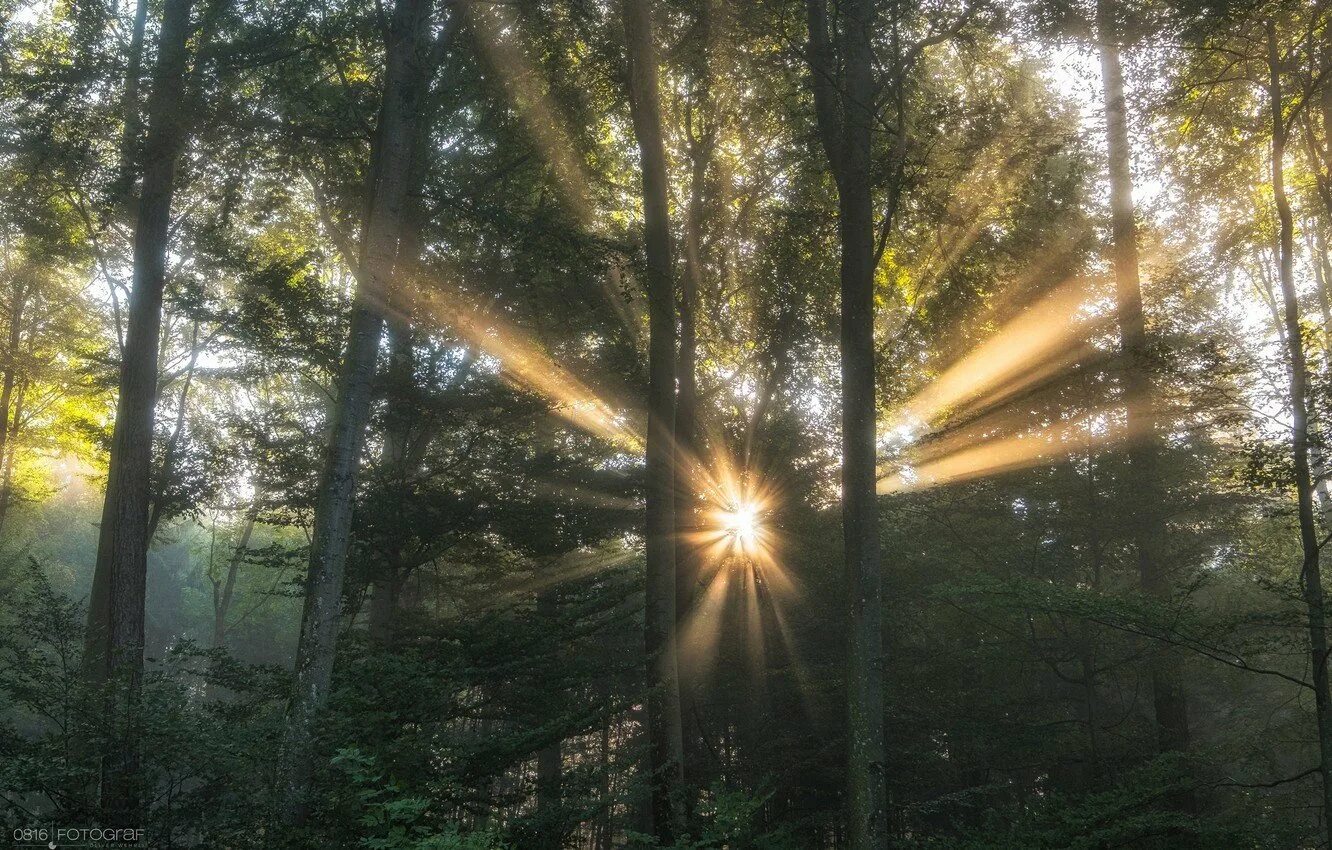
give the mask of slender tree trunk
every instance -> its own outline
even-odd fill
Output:
[[[600,770],[598,790],[599,806],[594,826],[594,850],[610,850],[612,837],[611,820],[612,812],[611,785],[610,738],[611,721],[608,715],[603,721],[600,737],[600,744],[598,753]]]
[[[13,489],[13,475],[17,452],[17,440],[23,421],[24,402],[28,383],[26,377],[20,381],[8,429],[8,448],[4,456],[4,470],[0,480],[0,526],[2,528],[10,507]]]
[[[696,527],[696,483],[690,480],[689,471],[698,459],[699,449],[696,388],[697,332],[696,317],[702,272],[698,248],[701,230],[703,185],[707,167],[706,154],[697,149],[692,152],[692,182],[685,227],[685,269],[679,306],[680,335],[675,423],[675,437],[681,460],[676,467],[676,502],[675,511],[678,571],[676,614],[682,623],[692,604],[698,578],[697,548],[688,542]]]
[[[381,646],[387,646],[392,643],[395,621],[400,602],[402,578],[398,559],[391,553],[386,553],[378,569],[372,585],[367,632],[372,642]]]
[[[221,648],[225,646],[227,631],[227,619],[231,606],[240,568],[246,555],[256,522],[259,509],[259,498],[257,493],[255,501],[247,512],[241,535],[229,561],[227,574],[221,585],[214,583],[214,620],[212,640],[212,648]]]
[[[151,501],[147,535],[150,548],[167,507],[165,497],[173,470],[180,440],[184,432],[187,415],[187,405],[200,350],[198,343],[199,326],[197,320],[193,327],[190,356],[183,380],[173,429],[168,439],[159,473],[155,483],[156,492]]]
[[[538,751],[536,793],[538,814],[542,832],[540,839],[541,846],[550,850],[559,850],[563,845],[564,835],[559,811],[562,799],[562,775],[563,771],[562,742],[557,737]],[[548,634],[558,634],[559,608],[559,590],[551,588],[538,593],[536,599],[536,611],[538,622],[542,623]]]
[[[1322,150],[1324,161],[1323,171],[1329,183],[1332,184],[1332,27],[1325,27],[1321,47],[1321,63],[1323,76],[1321,88],[1320,107],[1322,120],[1323,138]],[[1332,203],[1328,203],[1328,216],[1332,219]],[[1332,220],[1328,225],[1332,227]]]
[[[328,699],[337,640],[359,462],[372,398],[372,384],[383,325],[382,306],[392,290],[391,281],[398,251],[402,210],[407,193],[415,128],[425,87],[423,66],[430,0],[399,0],[395,7],[387,44],[387,68],[369,179],[367,208],[357,272],[357,290],[316,504],[303,616],[295,666],[295,682],[284,731],[285,821],[290,825],[302,825],[308,817],[315,717]]]
[[[646,460],[646,528],[645,648],[649,666],[647,716],[653,833],[666,845],[684,831],[682,798],[683,742],[676,646],[676,583],[673,470],[676,366],[675,333],[676,315],[666,161],[658,89],[658,64],[650,0],[623,0],[623,15],[629,70],[629,94],[632,119],[640,153],[647,271],[646,283],[649,318],[649,373]]]
[[[1099,674],[1097,667],[1097,650],[1100,641],[1098,625],[1089,621],[1083,621],[1077,641],[1077,649],[1082,676],[1084,716],[1087,736],[1086,768],[1083,776],[1087,791],[1096,791],[1100,785],[1101,771],[1101,759],[1097,733],[1100,715],[1097,682]],[[1102,586],[1104,545],[1102,540],[1100,518],[1102,514],[1094,465],[1095,449],[1092,434],[1086,437],[1087,487],[1088,548],[1091,560],[1091,573],[1089,587],[1093,594],[1100,593]],[[1084,374],[1083,393],[1084,404],[1090,404],[1092,397],[1087,378]]]
[[[1324,253],[1320,247],[1323,243],[1321,231],[1315,222],[1311,222],[1310,230],[1317,231],[1317,239],[1311,238],[1306,233],[1306,245],[1314,271],[1315,285],[1322,325],[1320,340],[1325,361],[1332,349],[1328,342],[1332,339],[1332,305],[1329,301],[1323,265]],[[1332,480],[1329,480],[1325,447],[1320,440],[1311,439],[1310,450],[1311,472],[1315,489],[1315,499],[1319,514],[1325,527],[1330,525],[1329,521],[1332,517]],[[1316,405],[1309,412],[1309,428],[1312,435],[1319,435],[1323,433]]]
[[[399,316],[388,321],[389,363],[387,371],[387,406],[382,463],[393,492],[389,496],[398,505],[408,497],[407,460],[412,414],[411,388],[414,377],[415,362],[413,336],[407,321]],[[368,631],[371,639],[382,646],[391,643],[395,617],[398,609],[402,578],[402,535],[395,531],[382,544],[372,590]],[[404,236],[403,256],[414,255]]]
[[[1284,182],[1284,162],[1287,133],[1284,120],[1279,48],[1275,23],[1269,20],[1267,26],[1268,70],[1268,94],[1272,125],[1271,180],[1279,227],[1279,281],[1284,304],[1285,334],[1290,360],[1290,385],[1294,473],[1303,561],[1300,574],[1307,611],[1311,662],[1323,791],[1324,819],[1324,842],[1328,840],[1329,820],[1332,816],[1332,704],[1329,700],[1325,603],[1322,585],[1318,534],[1314,512],[1314,489],[1310,467],[1310,441],[1308,415],[1308,373],[1301,328],[1300,307],[1294,281],[1294,221]]]
[[[888,846],[882,614],[883,605],[876,494],[876,404],[873,279],[875,260],[874,212],[872,199],[871,148],[875,95],[871,38],[877,12],[874,0],[845,0],[842,4],[839,49],[842,75],[837,79],[824,0],[810,0],[807,5],[813,85],[819,131],[838,190],[841,257],[842,508],[848,616],[846,685],[847,691],[847,799],[850,847],[859,850]]]
[[[187,135],[183,100],[188,54],[191,0],[166,0],[148,110],[148,131],[142,189],[133,249],[133,277],[105,497],[89,611],[85,667],[93,683],[107,683],[114,675],[116,696],[105,717],[114,745],[103,761],[101,805],[108,824],[138,823],[139,804],[136,708],[142,673],[151,451],[158,378],[157,359],[176,164]]]
[[[1314,273],[1320,316],[1322,323],[1322,341],[1325,352],[1332,351],[1332,318],[1332,303],[1329,299],[1327,272],[1327,253],[1325,237],[1315,221],[1309,229],[1315,234],[1311,240],[1306,237],[1306,243]]]
[[[1127,424],[1131,442],[1129,452],[1129,493],[1141,590],[1154,600],[1167,605],[1173,595],[1161,551],[1165,536],[1164,518],[1160,512],[1163,496],[1159,468],[1160,447],[1156,409],[1156,390],[1153,379],[1140,284],[1126,104],[1113,0],[1097,0],[1097,24],[1102,66],[1111,194],[1113,249],[1117,307],[1124,361],[1123,378]],[[1161,752],[1185,752],[1190,742],[1186,700],[1178,668],[1172,656],[1158,653],[1151,662],[1151,677],[1159,748]],[[1177,802],[1191,811],[1193,804],[1191,795]]]
[[[546,834],[542,835],[542,845],[551,850],[558,850],[563,844],[562,831],[557,821],[561,799],[562,771],[562,751],[561,742],[557,740],[538,750],[537,760],[537,805],[542,827]]]
[[[21,275],[16,275],[9,318],[9,329],[2,381],[0,385],[0,458],[4,458],[9,447],[10,418],[13,392],[18,375],[17,360],[22,339],[22,323],[28,291],[23,283]],[[1,522],[4,515],[0,515]]]

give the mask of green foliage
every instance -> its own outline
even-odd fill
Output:
[[[442,830],[429,825],[428,811],[432,803],[423,797],[403,796],[400,788],[376,770],[374,758],[354,748],[339,750],[331,762],[345,773],[355,802],[352,813],[361,828],[359,846],[373,850],[501,850],[505,847],[493,833],[480,831],[464,833],[456,827],[446,827]]]

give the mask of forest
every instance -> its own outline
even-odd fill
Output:
[[[397,850],[1327,848],[1332,827],[1332,692],[1322,556],[1332,534],[1332,2],[1315,0],[0,0],[0,841],[21,847]]]

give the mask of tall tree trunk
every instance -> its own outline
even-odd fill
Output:
[[[4,466],[3,473],[0,477],[0,527],[2,527],[11,505],[13,489],[13,476],[17,451],[17,440],[23,421],[24,402],[28,384],[27,377],[20,380],[8,428],[8,449],[3,458]]]
[[[15,275],[9,319],[9,329],[3,373],[3,378],[0,382],[0,459],[5,458],[9,445],[10,422],[14,388],[18,377],[18,369],[17,360],[22,339],[22,325],[25,307],[29,291],[23,282],[23,275]],[[15,416],[15,425],[19,424]],[[4,514],[0,514],[1,522]]]
[[[1270,20],[1266,24],[1268,57],[1268,93],[1272,127],[1271,180],[1279,227],[1279,281],[1284,304],[1285,336],[1289,354],[1293,458],[1302,554],[1301,578],[1307,613],[1317,732],[1321,762],[1320,771],[1323,785],[1324,841],[1329,839],[1329,821],[1332,817],[1332,704],[1329,699],[1325,602],[1322,585],[1318,534],[1314,512],[1314,489],[1310,467],[1310,441],[1308,415],[1308,373],[1301,329],[1300,307],[1294,281],[1294,221],[1284,182],[1284,162],[1287,133],[1284,117],[1280,56],[1275,23]]]
[[[390,292],[391,308],[387,322],[389,360],[386,372],[386,414],[381,464],[383,474],[390,483],[394,505],[402,505],[411,495],[408,487],[410,444],[415,413],[413,390],[416,361],[409,303]],[[371,640],[381,645],[390,644],[404,579],[403,536],[396,525],[388,540],[382,541],[373,582],[368,630]],[[418,193],[409,188],[402,215],[398,274],[400,279],[416,278],[419,273],[418,263],[423,251],[421,231],[424,213]],[[428,158],[424,155],[429,123],[423,118],[416,122],[409,187],[420,187],[426,178]]]
[[[703,184],[706,176],[708,156],[700,144],[691,144],[691,187],[684,232],[685,252],[685,272],[680,289],[679,318],[680,336],[677,372],[678,378],[675,418],[675,437],[680,456],[675,472],[677,476],[675,518],[676,523],[678,572],[676,613],[681,622],[686,617],[693,600],[697,579],[696,547],[687,543],[696,526],[696,483],[690,480],[689,471],[698,460],[699,443],[698,434],[696,373],[697,369],[697,310],[702,272],[698,246],[702,224]]]
[[[702,249],[706,190],[716,137],[711,59],[714,0],[701,0],[693,39],[692,80],[685,121],[691,172],[691,181],[683,234],[684,274],[680,289],[680,334],[675,425],[675,438],[680,457],[677,467],[675,514],[677,549],[676,621],[681,630],[690,615],[702,569],[702,552],[694,541],[700,522],[696,482],[689,480],[689,471],[697,468],[702,448],[699,437],[697,387],[697,317],[704,272]],[[695,791],[702,785],[701,768],[703,757],[702,731],[698,722],[697,682],[686,664],[679,670],[681,699],[683,774],[687,783],[686,808],[692,810]]]
[[[135,146],[142,126],[139,99],[139,90],[142,73],[143,47],[145,36],[149,0],[136,0],[134,18],[132,24],[126,74],[121,107],[123,123],[120,156],[120,180],[123,197],[132,197],[132,184],[137,167]]]
[[[872,200],[871,148],[875,95],[871,35],[877,12],[874,0],[846,0],[842,3],[839,48],[842,72],[839,86],[830,41],[825,0],[809,0],[807,7],[813,84],[819,133],[838,189],[841,254],[842,508],[848,621],[846,682],[847,694],[847,800],[850,847],[856,850],[884,847],[888,844],[882,622],[882,590],[876,494],[876,404],[873,277],[875,262],[874,210]]]
[[[383,326],[382,305],[389,296],[398,249],[401,216],[407,193],[415,129],[424,92],[424,51],[431,4],[428,0],[398,0],[389,30],[384,90],[371,159],[367,204],[348,345],[343,360],[316,505],[302,622],[294,673],[295,681],[284,730],[285,821],[290,825],[302,825],[308,817],[315,717],[327,700],[332,677],[359,464],[371,402],[373,378]]]
[[[191,0],[166,0],[149,104],[143,180],[133,250],[133,276],[107,482],[89,610],[85,667],[92,682],[103,684],[114,678],[116,694],[105,717],[114,745],[104,759],[101,782],[101,805],[108,824],[137,824],[140,801],[136,723],[138,694],[142,677],[151,451],[158,378],[158,350],[176,164],[187,136],[183,100],[188,54]]]
[[[1097,649],[1101,642],[1097,624],[1084,620],[1077,636],[1076,649],[1082,674],[1083,720],[1086,729],[1087,743],[1084,777],[1085,788],[1088,792],[1098,790],[1101,774],[1101,759],[1097,733],[1100,713],[1097,686]],[[1091,561],[1091,572],[1089,588],[1094,595],[1102,590],[1103,558],[1104,549],[1099,518],[1102,514],[1096,476],[1094,441],[1090,433],[1086,436],[1087,485],[1088,549]],[[1092,395],[1088,379],[1084,374],[1082,396],[1084,405],[1090,404]]]
[[[658,88],[658,64],[650,0],[622,0],[629,72],[629,94],[633,125],[640,153],[647,271],[646,283],[649,318],[649,372],[646,456],[646,522],[645,648],[649,666],[647,712],[652,825],[654,834],[666,845],[683,832],[682,780],[683,744],[676,643],[676,575],[674,531],[674,400],[676,376],[675,325],[676,317],[667,175]]]
[[[1152,599],[1167,605],[1173,595],[1161,551],[1165,536],[1164,518],[1160,512],[1163,496],[1159,468],[1160,447],[1156,408],[1157,403],[1144,318],[1139,272],[1126,102],[1113,0],[1097,0],[1097,29],[1101,56],[1111,192],[1112,236],[1117,308],[1124,362],[1123,373],[1127,426],[1130,436],[1128,498],[1133,524],[1141,590]],[[1185,752],[1190,742],[1186,700],[1178,668],[1172,656],[1157,653],[1150,666],[1159,750],[1163,752]],[[1192,797],[1178,801],[1191,810]]]

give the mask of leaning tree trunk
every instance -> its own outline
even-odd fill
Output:
[[[645,644],[650,689],[647,702],[652,830],[665,845],[683,832],[682,781],[683,743],[677,662],[674,518],[674,400],[676,375],[675,326],[676,317],[666,161],[658,90],[658,65],[650,0],[623,0],[623,15],[629,71],[629,94],[632,119],[640,153],[647,270],[646,283],[649,318],[649,373],[646,451],[646,524]]]
[[[198,339],[199,326],[195,320],[191,343],[191,354],[183,377],[174,426],[166,442],[163,459],[156,477],[156,493],[150,497],[150,508],[147,535],[150,545],[155,536],[160,524],[168,509],[166,497],[174,470],[176,457],[185,428],[190,393],[198,360],[201,350]]]
[[[138,786],[137,705],[142,674],[151,454],[158,375],[158,352],[172,199],[175,187],[175,168],[187,136],[183,99],[187,66],[191,0],[166,0],[150,98],[143,178],[133,249],[133,275],[107,481],[89,609],[85,669],[91,682],[115,688],[104,719],[110,732],[111,750],[103,759],[100,803],[108,823],[137,824],[141,790]]]
[[[1111,194],[1113,253],[1118,318],[1124,362],[1123,373],[1127,427],[1130,436],[1128,506],[1131,511],[1141,590],[1152,600],[1168,605],[1172,593],[1162,554],[1165,533],[1159,465],[1160,447],[1156,409],[1156,389],[1152,374],[1141,292],[1124,83],[1112,0],[1098,0],[1097,25],[1102,68]],[[1186,700],[1177,665],[1171,655],[1155,655],[1150,668],[1159,751],[1182,752],[1188,749],[1189,731]],[[1192,809],[1192,796],[1178,801],[1184,808]]]
[[[808,0],[809,50],[819,134],[838,189],[841,257],[842,506],[848,623],[846,680],[847,696],[847,798],[850,847],[856,850],[885,847],[888,843],[882,623],[882,591],[876,494],[876,404],[873,279],[875,262],[874,213],[872,201],[871,144],[876,94],[871,36],[876,10],[874,0],[846,0],[841,4],[840,51],[841,78],[838,86],[824,0]]]
[[[302,825],[308,816],[315,718],[328,698],[340,620],[343,585],[348,554],[357,474],[372,397],[372,386],[383,323],[381,306],[389,294],[398,250],[400,218],[407,193],[415,128],[424,91],[423,66],[430,0],[399,0],[394,11],[387,44],[387,68],[367,190],[369,201],[363,226],[356,292],[346,353],[343,359],[316,504],[301,630],[295,666],[295,682],[284,729],[284,818],[289,825]]]
[[[214,620],[212,640],[212,648],[219,649],[225,646],[228,629],[227,622],[240,569],[247,554],[257,520],[261,498],[257,491],[254,502],[247,511],[241,534],[229,561],[226,577],[221,583],[213,582],[213,598]]]
[[[1318,533],[1314,512],[1314,489],[1310,466],[1310,442],[1308,408],[1308,372],[1302,337],[1300,307],[1294,281],[1294,221],[1284,182],[1284,162],[1287,133],[1284,117],[1279,48],[1275,24],[1267,22],[1268,92],[1272,125],[1271,180],[1279,227],[1279,280],[1284,305],[1285,335],[1289,356],[1293,459],[1302,554],[1301,578],[1307,615],[1323,796],[1325,843],[1328,839],[1329,820],[1332,816],[1332,705],[1329,701],[1325,601],[1322,587]]]

